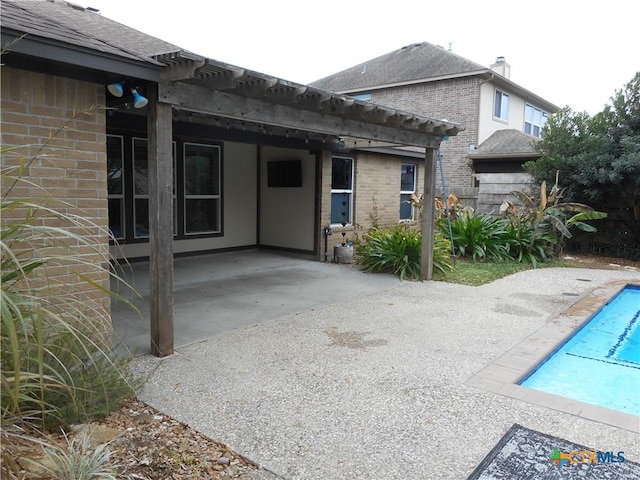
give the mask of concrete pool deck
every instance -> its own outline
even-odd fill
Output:
[[[482,373],[537,332],[549,329],[563,335],[567,330],[554,322],[572,307],[578,316],[580,301],[610,282],[640,283],[640,272],[560,268],[523,271],[479,288],[435,282],[403,282],[398,285],[233,329],[182,347],[172,356],[161,360],[147,355],[136,358],[136,370],[151,375],[139,399],[233,449],[261,467],[259,479],[465,479],[514,423],[601,451],[624,451],[628,460],[640,462],[640,416],[621,417],[609,409],[608,416],[591,415],[584,411],[566,411],[532,397],[520,398],[478,383]],[[536,358],[545,356],[551,344],[534,348]]]
[[[558,316],[491,363],[467,381],[468,385],[517,399],[621,428],[634,431],[638,417],[633,415],[524,387],[517,384],[531,369],[542,361],[562,342],[629,284],[628,281],[619,280],[606,283],[582,298]],[[637,390],[640,398],[640,383]]]

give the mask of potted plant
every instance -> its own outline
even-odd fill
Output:
[[[341,202],[343,209],[341,215],[342,219],[341,224],[343,228],[342,233],[341,231],[342,239],[341,244],[334,247],[334,261],[337,263],[350,264],[353,260],[353,246],[352,242],[348,241],[346,237],[347,232],[346,232],[345,228],[347,224],[347,214],[346,209],[347,203],[345,199]]]

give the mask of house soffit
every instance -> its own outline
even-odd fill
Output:
[[[449,121],[421,116],[355,99],[351,97],[295,83],[209,59],[182,50],[158,55],[153,58],[164,65],[159,86],[159,101],[171,104],[181,119],[191,119],[196,116],[222,126],[265,132],[273,130],[278,134],[309,137],[338,139],[352,138],[368,140],[369,145],[405,145],[437,147],[445,136],[454,136],[463,129],[460,125]]]

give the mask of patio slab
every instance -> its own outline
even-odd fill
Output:
[[[350,265],[340,265],[313,261],[306,258],[259,250],[243,250],[243,251],[175,258],[174,265],[174,345],[178,347],[237,328],[247,326],[332,303],[369,294],[398,286],[401,280],[391,275],[368,275]],[[138,313],[124,302],[112,301],[112,315],[117,343],[136,354],[148,353],[150,349],[149,292],[149,262],[139,262],[120,267],[118,273],[140,296],[134,295],[131,289],[112,281],[112,288],[135,305]]]
[[[601,285],[614,281],[640,282],[640,272],[581,269],[540,269],[521,272],[478,288],[437,282],[403,282],[394,286],[229,330],[178,349],[174,355],[161,360],[144,354],[136,359],[136,370],[152,374],[139,399],[227,445],[264,468],[264,478],[299,479],[416,479],[420,478],[465,479],[514,423],[603,451],[625,451],[625,459],[640,461],[640,418],[632,416],[620,429],[621,416],[581,416],[540,404],[531,398],[526,401],[468,381]],[[506,366],[496,381],[502,382],[522,365]]]

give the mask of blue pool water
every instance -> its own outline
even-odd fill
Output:
[[[518,383],[523,386],[579,401],[597,405],[640,416],[640,286],[627,286],[544,361]]]

